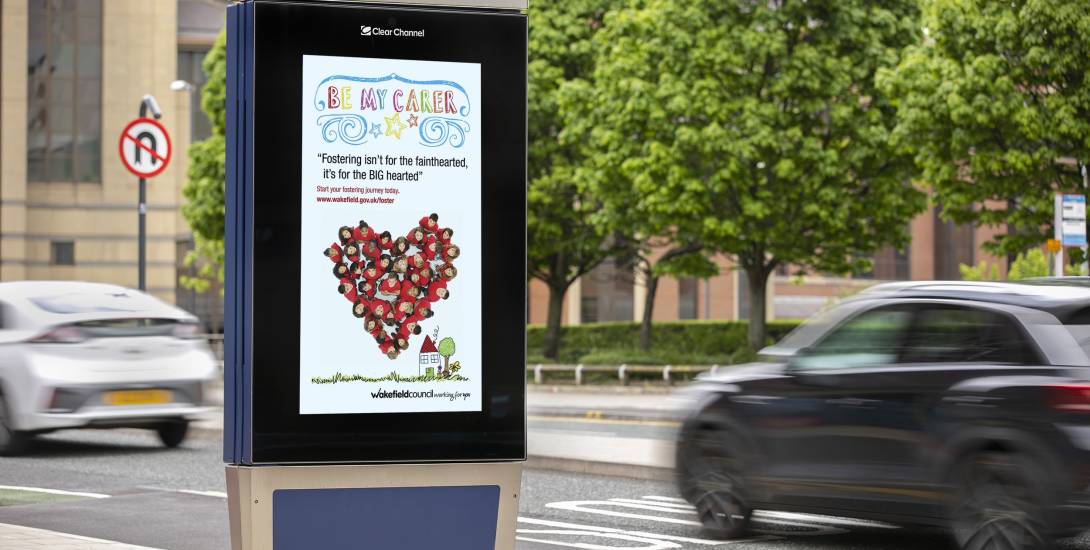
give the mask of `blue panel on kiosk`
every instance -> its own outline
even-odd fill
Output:
[[[410,550],[477,550],[494,548],[500,491],[498,486],[459,486],[451,487],[370,488],[366,489],[308,489],[276,490],[273,495],[273,550],[331,550],[368,548]]]
[[[253,38],[254,6],[250,4],[236,4],[227,9],[226,90],[225,241],[224,390],[224,430],[223,434],[224,462],[242,465],[250,462],[251,424],[250,420],[251,356],[250,352],[252,301],[249,275],[252,271],[252,248],[249,244],[253,222],[252,211],[253,105],[250,99],[253,92]]]

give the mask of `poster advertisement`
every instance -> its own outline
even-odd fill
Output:
[[[303,57],[300,343],[300,414],[325,414],[481,411],[482,346],[480,64],[307,55]]]

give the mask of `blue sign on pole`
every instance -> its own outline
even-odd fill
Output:
[[[1086,197],[1082,195],[1074,195],[1064,194],[1062,198],[1061,216],[1062,246],[1079,247],[1087,245],[1086,224]]]

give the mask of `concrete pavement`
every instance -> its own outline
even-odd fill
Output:
[[[0,548],[8,550],[157,550],[152,548],[125,544],[111,541],[8,524],[0,524]]]

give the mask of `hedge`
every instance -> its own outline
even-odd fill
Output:
[[[651,351],[643,352],[639,349],[639,322],[594,323],[562,327],[561,346],[557,362],[564,364],[672,364],[676,365],[731,364],[750,360],[753,355],[746,350],[747,323],[722,321],[680,321],[653,323]],[[528,363],[551,362],[543,358],[545,328],[541,325],[530,325],[527,330]],[[774,321],[767,324],[769,344],[779,340],[798,325],[798,321]]]

